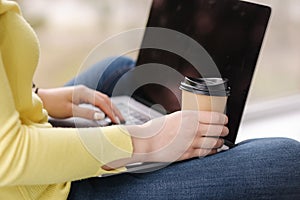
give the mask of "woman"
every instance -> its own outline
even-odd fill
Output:
[[[123,118],[106,95],[83,86],[71,86],[62,88],[43,90],[36,90],[37,95],[31,91],[33,73],[37,65],[39,52],[37,38],[30,27],[23,18],[17,5],[13,1],[0,0],[0,87],[1,91],[0,104],[1,113],[0,118],[0,199],[136,199],[140,198],[161,199],[237,198],[241,198],[246,191],[249,198],[262,197],[294,198],[299,196],[299,143],[288,139],[272,139],[246,142],[227,152],[216,154],[224,141],[218,137],[227,135],[229,131],[225,126],[228,120],[225,115],[218,113],[188,111],[175,113],[149,122],[140,126],[114,126],[102,128],[77,129],[71,128],[53,128],[47,121],[49,115],[59,118],[69,117],[74,115],[91,119],[101,119],[100,113],[79,107],[79,103],[91,103],[103,110],[116,125]],[[195,159],[185,162],[174,164],[164,169],[145,174],[126,174],[103,178],[90,178],[124,171],[127,164],[138,162],[172,162],[185,160],[215,154],[204,159]],[[122,74],[129,70],[132,65],[130,60],[120,58],[111,64],[109,69],[122,68]],[[88,72],[77,78],[85,84],[92,74]],[[112,86],[119,77],[111,77],[112,73],[107,72]],[[101,70],[101,63],[90,70]],[[98,89],[109,94],[110,90],[102,87]],[[288,178],[289,184],[285,183]],[[71,81],[69,85],[75,84]]]

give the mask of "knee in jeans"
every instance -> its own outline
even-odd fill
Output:
[[[271,138],[269,142],[271,150],[269,150],[274,152],[272,153],[276,153],[279,157],[280,153],[282,156],[282,158],[285,158],[287,160],[293,160],[295,161],[299,159],[300,155],[300,143],[297,141],[292,139],[286,138]]]
[[[240,148],[253,151],[264,152],[267,154],[277,155],[278,156],[282,155],[283,157],[288,154],[288,155],[293,156],[300,156],[300,143],[297,141],[292,139],[286,138],[265,138],[263,139],[258,139],[250,140],[242,142],[239,144]]]
[[[270,140],[270,144],[271,143],[278,148],[281,147],[279,148],[283,148],[290,149],[299,150],[300,146],[300,143],[298,141],[288,138],[271,138]]]

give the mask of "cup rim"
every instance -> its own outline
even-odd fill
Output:
[[[183,90],[197,94],[200,94],[210,96],[230,96],[230,93],[231,89],[228,85],[229,80],[226,78],[197,78],[185,77],[184,81],[180,85],[179,89]],[[223,81],[218,81],[221,80]]]

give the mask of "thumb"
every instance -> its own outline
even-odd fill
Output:
[[[94,110],[89,108],[81,107],[77,105],[73,105],[73,116],[75,117],[79,117],[91,120],[101,120],[105,118],[105,114],[102,111],[98,110]]]

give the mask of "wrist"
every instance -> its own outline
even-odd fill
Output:
[[[144,162],[150,162],[150,160],[148,157],[148,143],[146,138],[137,137],[141,132],[143,130],[141,126],[134,125],[132,126],[122,126],[130,135],[133,149],[132,156],[129,158],[114,161],[105,165],[106,166],[102,166],[102,169],[109,171],[115,169],[122,167],[120,166],[125,166],[129,164]]]
[[[142,134],[143,129],[142,126],[130,126],[126,127],[131,136],[133,149],[132,159],[137,162],[150,162],[149,154],[150,150],[149,138],[144,137],[140,136],[144,134]]]

